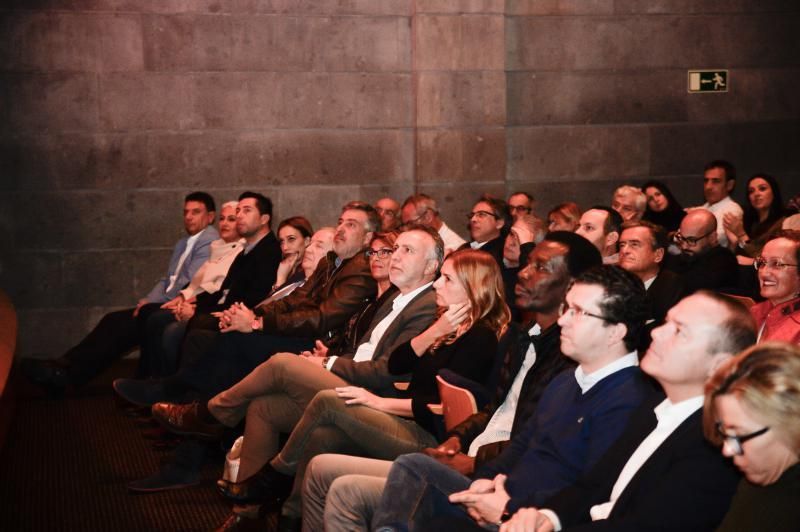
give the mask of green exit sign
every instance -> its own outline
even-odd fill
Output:
[[[715,92],[728,92],[729,82],[728,70],[690,70],[688,73],[688,93]]]

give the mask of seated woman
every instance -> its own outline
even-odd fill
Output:
[[[677,231],[685,214],[683,208],[667,186],[663,182],[655,180],[650,180],[641,187],[647,198],[647,205],[643,220],[662,226],[668,233]]]
[[[800,231],[783,230],[779,232],[764,245],[760,256],[755,259],[754,266],[757,271],[761,296],[767,300],[750,307],[750,311],[756,321],[758,329],[758,341],[779,340],[800,344],[800,273],[798,265],[800,261]]]
[[[739,256],[739,262],[748,265],[752,263],[752,258],[759,254],[762,248],[775,232],[779,231],[785,214],[780,187],[776,180],[771,176],[763,173],[752,176],[747,183],[747,201],[743,206],[743,216],[736,216],[730,213],[725,215],[723,223],[730,247],[736,251]]]
[[[566,202],[556,206],[548,212],[547,219],[548,224],[547,228],[549,232],[558,231],[566,231],[573,232],[579,227],[579,223],[581,216],[581,212],[577,204],[573,202]]]
[[[721,532],[762,530],[776,532],[800,531],[800,506],[797,501],[800,490],[800,364],[800,347],[777,342],[770,342],[752,347],[727,362],[715,372],[706,387],[704,418],[705,432],[708,439],[721,446],[723,455],[730,457],[745,477],[740,483],[727,514],[717,531]]]
[[[326,452],[341,452],[390,460],[400,455],[436,445],[439,436],[436,421],[426,405],[439,401],[435,377],[439,369],[448,368],[479,383],[489,374],[497,348],[497,340],[509,322],[510,313],[503,297],[503,288],[499,268],[493,258],[485,252],[467,249],[451,253],[443,264],[440,277],[434,284],[441,317],[430,327],[395,350],[389,358],[389,371],[395,375],[412,374],[405,398],[379,397],[363,388],[348,386],[319,392],[309,404],[282,451],[273,457],[261,452],[260,464],[247,463],[247,470],[253,471],[263,464],[262,470],[243,481],[225,485],[221,491],[232,500],[245,503],[262,502],[278,503],[286,497],[295,477],[297,481],[291,504],[284,507],[284,516],[300,518],[299,498],[305,466],[314,455]],[[258,460],[258,448],[247,454],[251,460]]]

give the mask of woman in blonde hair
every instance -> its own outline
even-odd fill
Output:
[[[800,530],[800,436],[800,348],[794,345],[776,342],[767,342],[750,348],[721,366],[707,384],[704,417],[706,436],[715,443],[722,445],[722,453],[731,458],[744,475],[727,514],[718,531],[768,530],[772,532]]]
[[[509,322],[510,312],[504,300],[502,281],[498,264],[488,253],[466,249],[451,253],[443,263],[440,276],[433,284],[440,316],[430,327],[394,351],[389,360],[389,371],[396,375],[411,375],[408,389],[394,397],[380,397],[360,387],[348,386],[319,392],[308,406],[283,449],[258,473],[246,481],[225,486],[222,492],[236,502],[274,502],[285,497],[295,474],[301,482],[307,461],[319,453],[337,452],[390,460],[400,455],[436,445],[441,435],[434,417],[426,406],[440,401],[435,378],[439,370],[446,368],[479,383],[487,379],[496,356],[498,339]]]

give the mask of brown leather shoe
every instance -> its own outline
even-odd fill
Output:
[[[222,525],[215,530],[215,532],[242,532],[257,531],[262,532],[265,528],[265,523],[263,519],[249,518],[235,513],[231,513]]]
[[[190,436],[206,440],[219,440],[227,428],[219,422],[209,423],[202,419],[200,412],[201,405],[197,402],[186,405],[178,405],[170,403],[157,403],[152,406],[152,415],[155,420],[170,432],[181,435]]]

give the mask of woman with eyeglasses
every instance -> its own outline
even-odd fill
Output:
[[[794,532],[800,530],[800,396],[800,347],[779,342],[770,342],[751,347],[722,365],[707,383],[704,407],[704,429],[708,440],[722,446],[722,455],[729,456],[745,477],[740,483],[727,514],[717,532],[749,531]]]
[[[753,262],[757,271],[760,293],[766,300],[751,307],[750,311],[756,320],[758,328],[758,341],[779,340],[800,344],[800,272],[798,268],[800,256],[800,231],[783,230],[779,232],[765,244],[760,255]]]

